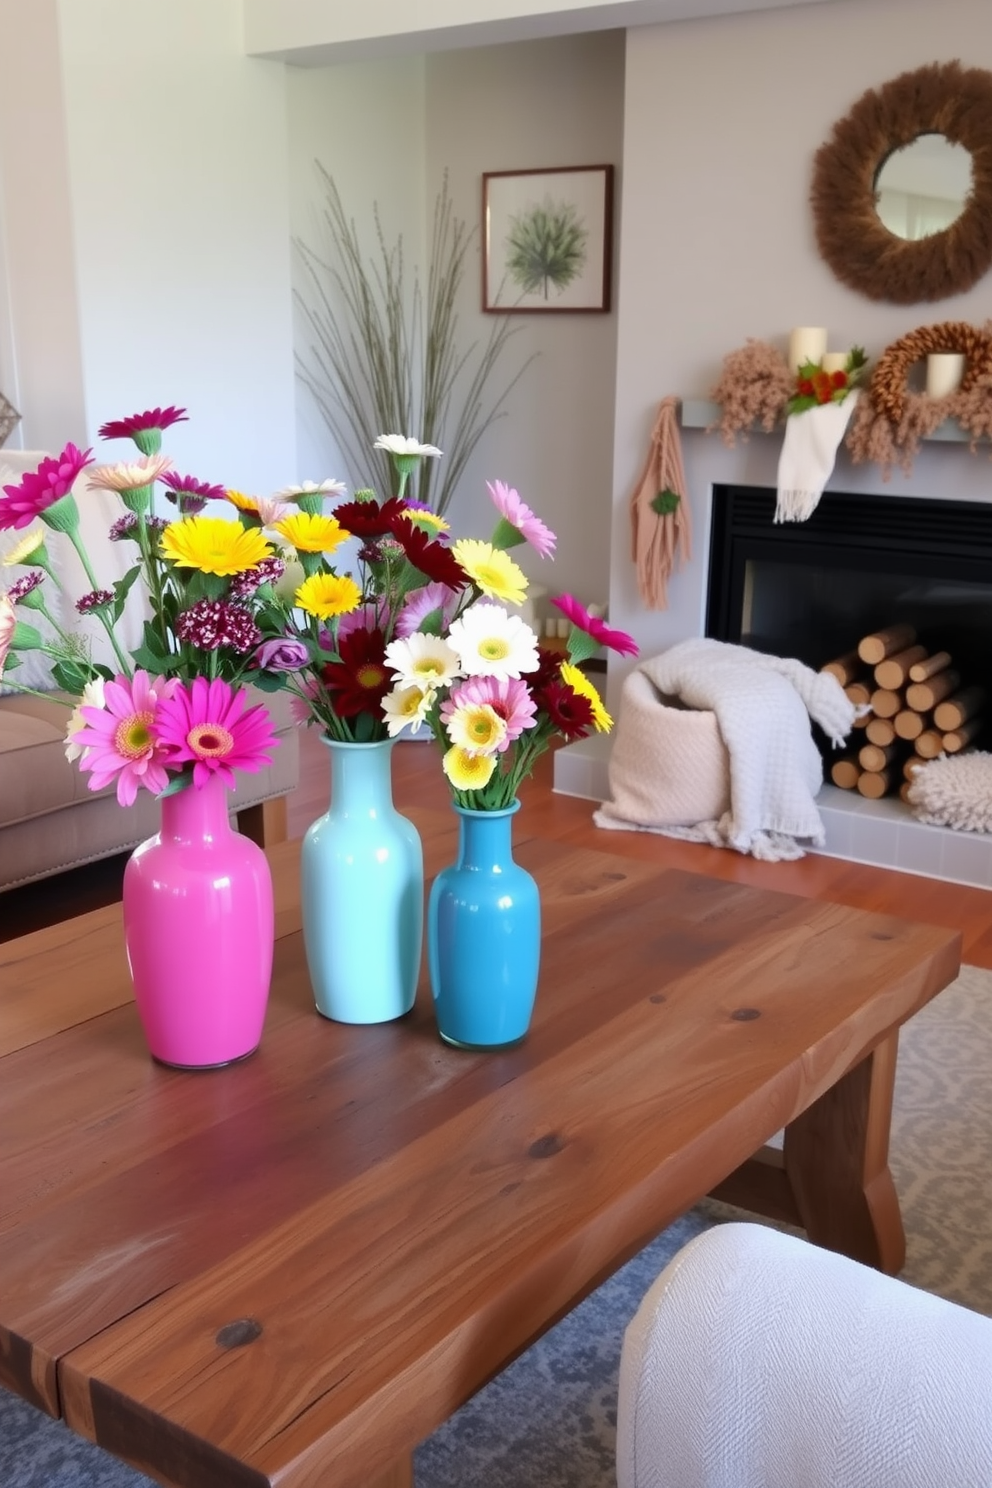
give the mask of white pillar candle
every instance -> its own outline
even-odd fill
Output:
[[[837,371],[845,371],[849,353],[843,351],[839,352],[825,352],[822,358],[822,367],[825,372],[831,373]]]
[[[822,327],[799,327],[792,330],[789,341],[788,363],[791,371],[797,372],[800,366],[807,362],[819,363],[826,351],[827,339],[827,329]]]
[[[927,357],[926,393],[933,398],[940,398],[948,396],[957,390],[962,380],[965,366],[965,355],[960,353],[931,353]]]

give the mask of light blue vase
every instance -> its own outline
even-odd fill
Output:
[[[308,967],[317,1010],[326,1017],[353,1025],[391,1021],[409,1012],[414,1003],[421,959],[424,891],[422,843],[414,825],[393,808],[391,776],[392,740],[368,743],[341,743],[324,737],[331,755],[331,802],[329,811],[308,828],[302,846],[301,871],[302,923]]]
[[[497,812],[456,807],[461,835],[457,863],[442,870],[433,881],[428,907],[428,960],[437,1026],[442,1039],[457,1047],[479,1050],[505,1048],[521,1042],[529,1028],[536,994],[540,959],[541,921],[539,888],[532,876],[512,859],[512,821],[520,802]]]

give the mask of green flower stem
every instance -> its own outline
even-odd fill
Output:
[[[96,591],[101,587],[94,573],[84,546],[76,528],[69,528],[66,533],[79,557],[92,590]],[[108,617],[101,610],[97,612],[110,640],[113,651],[124,675],[130,678],[132,674],[131,664],[121,648],[116,636],[113,625]]]
[[[163,613],[163,593],[159,560],[153,549],[152,541],[148,530],[145,513],[137,512],[137,530],[142,562],[151,597],[153,614],[158,618],[159,635],[165,649],[169,650],[169,636]]]

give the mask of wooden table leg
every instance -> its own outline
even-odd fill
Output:
[[[898,1035],[894,1033],[785,1129],[784,1166],[802,1222],[812,1242],[894,1275],[900,1271],[905,1261],[905,1237],[896,1192],[887,1161]]]

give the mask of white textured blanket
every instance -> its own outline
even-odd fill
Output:
[[[692,708],[713,711],[729,756],[730,809],[719,818],[687,826],[670,826],[661,811],[654,829],[668,835],[726,846],[770,861],[804,856],[799,838],[821,847],[825,833],[814,798],[823,784],[822,760],[811,735],[810,719],[817,721],[835,746],[841,744],[853,726],[855,709],[835,677],[814,671],[795,659],[767,656],[744,647],[699,638],[679,644],[638,666],[656,688]],[[609,828],[646,827],[648,822],[626,820],[610,801],[593,815],[598,825]],[[611,762],[611,788],[619,801],[624,796],[624,782],[615,780]],[[642,771],[650,771],[649,757],[641,762]],[[623,726],[623,708],[617,730]]]

